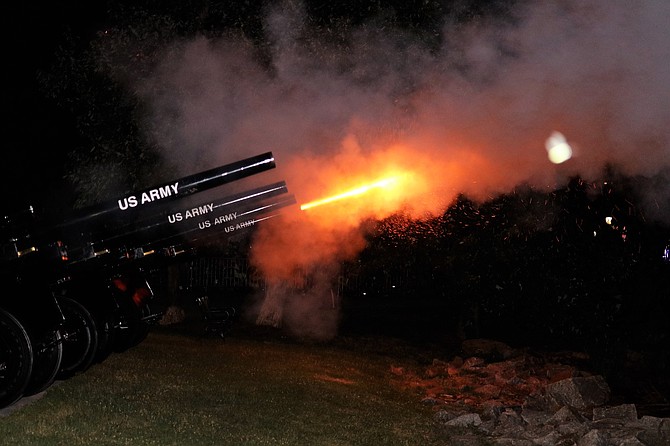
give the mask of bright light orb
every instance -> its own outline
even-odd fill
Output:
[[[571,147],[562,133],[554,131],[545,142],[545,146],[547,151],[549,160],[555,164],[560,164],[568,160],[572,157],[572,149]]]

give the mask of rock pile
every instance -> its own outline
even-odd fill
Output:
[[[180,323],[184,321],[186,317],[185,311],[181,307],[175,306],[168,306],[163,313],[163,315],[159,322],[160,325],[170,325]]]
[[[635,404],[611,404],[611,390],[603,377],[579,370],[574,366],[562,364],[514,350],[500,343],[477,340],[464,345],[463,353],[473,355],[466,358],[457,357],[448,362],[437,360],[422,370],[410,370],[395,366],[390,371],[395,375],[397,384],[421,393],[423,403],[433,406],[435,420],[446,429],[458,432],[466,428],[496,445],[521,446],[539,445],[544,446],[670,446],[670,418],[647,416],[638,417]]]

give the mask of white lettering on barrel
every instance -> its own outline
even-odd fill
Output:
[[[147,192],[142,193],[139,201],[135,195],[131,195],[118,200],[118,206],[120,210],[126,210],[135,207],[139,204],[143,205],[158,200],[170,197],[178,194],[178,182],[175,183],[152,189]]]

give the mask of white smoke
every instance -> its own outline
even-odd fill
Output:
[[[355,143],[357,156],[343,167],[368,163],[371,155],[394,145],[405,147],[407,161],[424,167],[433,192],[444,196],[441,206],[460,191],[483,199],[525,182],[538,187],[555,187],[569,175],[596,177],[607,163],[615,164],[626,174],[653,176],[670,166],[670,2],[663,0],[563,0],[554,2],[521,2],[504,21],[491,17],[459,24],[445,19],[440,49],[430,48],[406,31],[371,23],[329,33],[326,28],[313,26],[299,2],[286,2],[268,11],[264,24],[268,43],[261,58],[258,47],[242,37],[200,38],[176,42],[164,50],[151,76],[142,78],[138,90],[149,106],[147,129],[169,159],[178,160],[185,173],[271,150],[278,161],[277,177],[285,179],[300,202],[325,179],[317,166],[329,166]],[[573,157],[560,168],[548,161],[544,141],[555,131],[563,133],[573,149]],[[669,203],[667,182],[660,182],[646,191],[658,217]],[[323,260],[334,253],[331,245]]]
[[[329,159],[348,135],[354,135],[366,150],[377,150],[380,145],[400,141],[420,146],[438,160],[458,159],[464,149],[496,164],[503,174],[489,181],[471,172],[472,183],[500,190],[520,181],[546,178],[551,169],[541,148],[552,131],[559,130],[579,148],[573,168],[585,176],[596,174],[606,162],[618,164],[629,173],[652,175],[669,162],[667,125],[670,121],[670,64],[670,33],[666,25],[670,16],[670,5],[666,1],[605,1],[532,2],[514,12],[515,19],[498,22],[492,19],[458,26],[447,21],[443,29],[444,44],[437,54],[399,30],[361,26],[350,31],[342,42],[331,42],[309,25],[299,3],[289,2],[290,8],[269,11],[265,30],[271,45],[270,69],[259,61],[256,49],[244,38],[198,39],[179,42],[167,50],[151,77],[144,79],[141,90],[151,107],[151,134],[168,155],[191,169],[193,165],[212,164],[271,149],[280,160],[307,153]]]

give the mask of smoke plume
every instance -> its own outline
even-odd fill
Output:
[[[626,174],[652,176],[663,172],[670,163],[668,127],[670,123],[670,3],[662,0],[636,1],[565,0],[554,2],[520,2],[505,18],[489,17],[459,23],[445,17],[438,47],[425,45],[417,34],[384,25],[381,20],[333,32],[312,22],[299,2],[287,2],[268,10],[264,20],[266,44],[262,49],[242,37],[180,41],[165,49],[153,72],[138,86],[151,111],[146,129],[170,159],[178,160],[187,172],[272,150],[279,166],[268,176],[285,180],[300,204],[394,173],[407,173],[408,182],[390,199],[384,194],[310,212],[295,209],[261,227],[254,245],[253,259],[270,280],[287,280],[299,271],[329,281],[338,262],[356,254],[365,245],[357,226],[367,217],[382,217],[401,209],[415,216],[438,213],[461,192],[479,200],[492,197],[524,182],[539,188],[555,188],[569,176],[596,177],[607,163],[616,165]],[[335,323],[318,322],[301,331],[299,319],[307,320],[312,306],[322,311],[333,287],[322,280],[299,297],[281,297],[280,302],[290,302],[293,326],[300,332],[313,333],[315,324],[334,330]],[[553,132],[561,132],[574,151],[572,158],[560,165],[549,162],[544,143]],[[668,208],[668,185],[657,182],[648,201]]]

